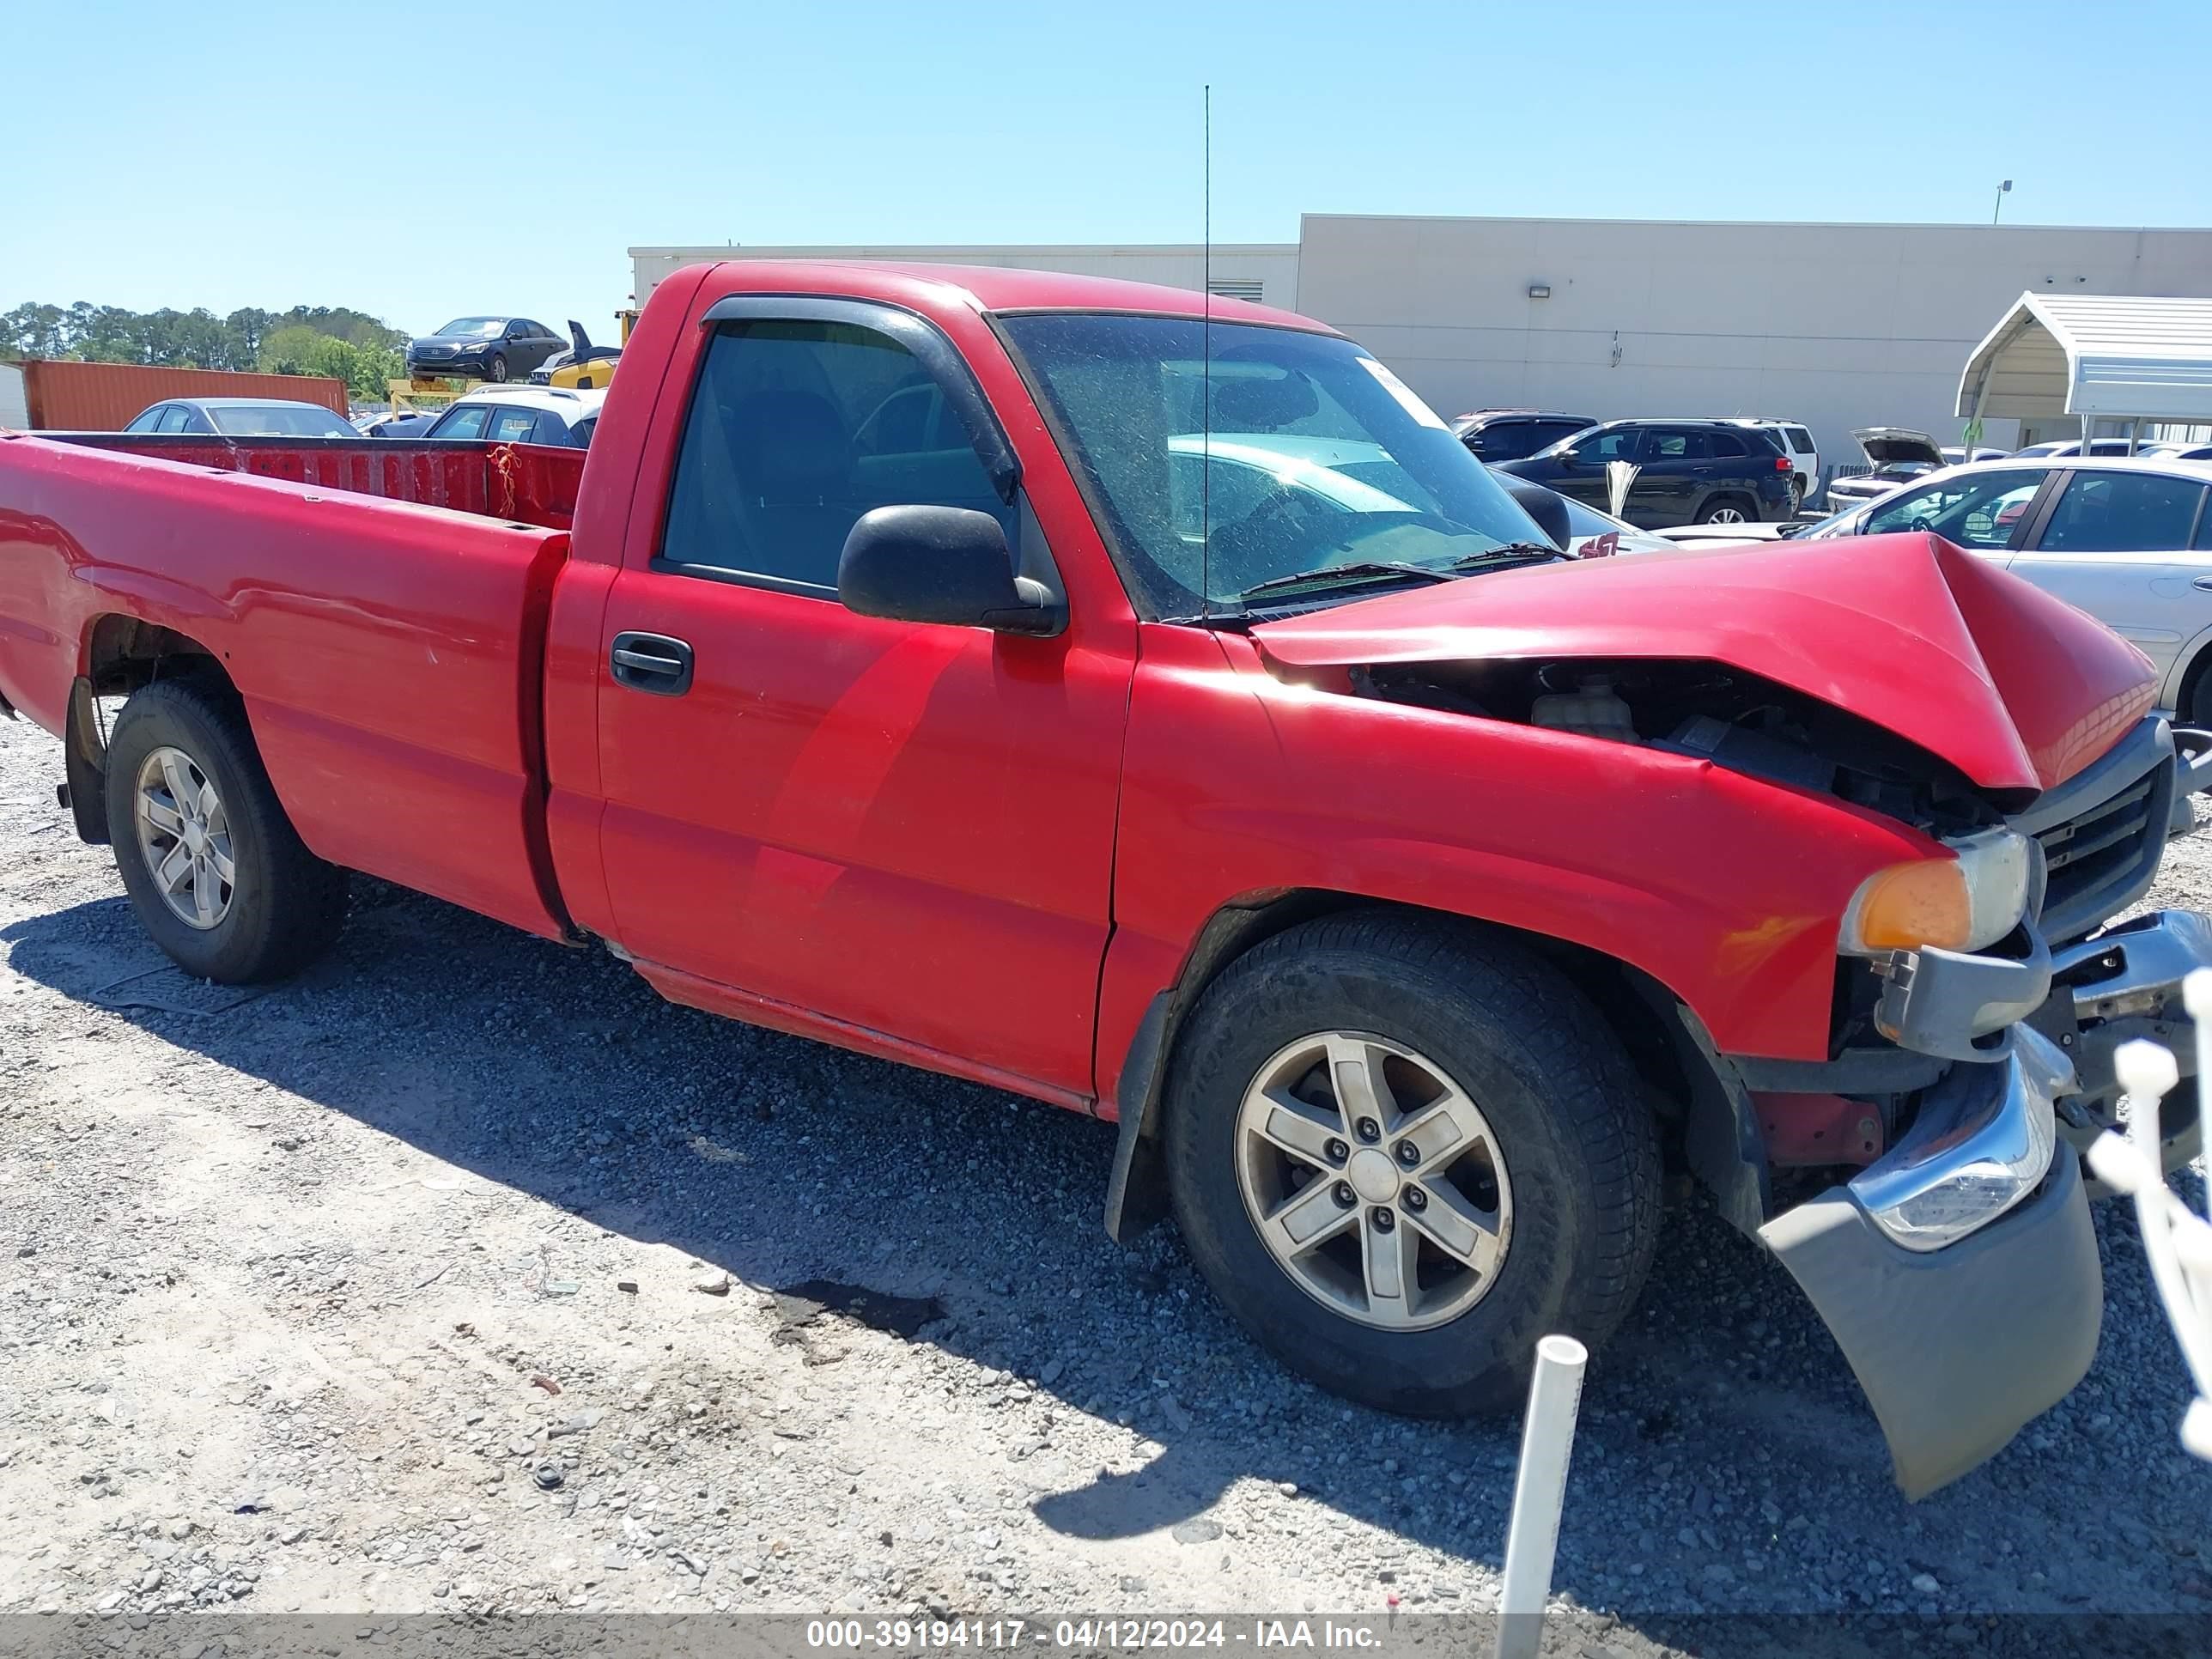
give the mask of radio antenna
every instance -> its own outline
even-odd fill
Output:
[[[1203,127],[1202,155],[1203,201],[1201,378],[1201,531],[1200,623],[1210,621],[1210,530],[1211,430],[1211,318],[1212,294],[1211,271],[1211,145],[1210,82],[1202,90]]]

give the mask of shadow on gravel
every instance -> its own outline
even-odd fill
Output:
[[[1240,1480],[1294,1485],[1309,1500],[1462,1559],[1498,1560],[1518,1439],[1516,1423],[1418,1424],[1349,1407],[1285,1374],[1237,1332],[1163,1228],[1126,1252],[1106,1241],[1098,1219],[1112,1138],[1108,1127],[1001,1095],[670,1006],[605,954],[565,950],[397,889],[364,882],[337,953],[305,978],[214,1015],[149,1006],[113,1009],[168,1042],[345,1114],[440,1158],[635,1237],[673,1246],[756,1288],[783,1287],[794,1327],[846,1307],[904,1335],[999,1370],[1078,1411],[1131,1425],[1165,1449],[1142,1468],[1054,1490],[1030,1482],[1042,1522],[1071,1538],[1120,1538],[1165,1528],[1194,1546],[1220,1536],[1205,1512]],[[1649,1290],[1589,1377],[1556,1581],[1585,1604],[1686,1615],[1720,1611],[1955,1612],[2212,1612],[2212,1541],[2201,1527],[2207,1480],[2174,1442],[2185,1382],[2147,1285],[2130,1216],[2102,1213],[2109,1304],[2100,1360],[2084,1386],[1987,1468],[1916,1508],[1895,1493],[1875,1428],[1838,1353],[1778,1267],[1695,1203],[1672,1213]],[[0,929],[13,969],[78,1000],[159,962],[119,896]],[[1344,1559],[1370,1565],[1376,1595],[1450,1607],[1458,1584],[1411,1574],[1389,1541],[1346,1532]],[[1010,1442],[1003,1480],[1024,1477],[1045,1447]]]

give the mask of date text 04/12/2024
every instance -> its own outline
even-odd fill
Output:
[[[834,1651],[924,1651],[970,1648],[988,1650],[1013,1650],[1038,1645],[1059,1650],[1262,1649],[1370,1649],[1382,1646],[1384,1633],[1365,1623],[1304,1618],[1254,1618],[1245,1620],[1091,1617],[1052,1620],[1002,1618],[938,1620],[838,1619],[809,1620],[805,1632],[808,1648]]]

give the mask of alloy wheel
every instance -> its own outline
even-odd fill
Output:
[[[136,824],[139,849],[162,900],[180,921],[204,932],[218,927],[228,913],[235,892],[236,866],[228,817],[219,795],[203,769],[180,749],[166,745],[151,750],[140,768],[136,784]]]
[[[1467,1313],[1495,1285],[1510,1243],[1513,1198],[1496,1134],[1475,1103],[1439,1065],[1407,1046],[1370,1035],[1337,1030],[1303,1038],[1278,1051],[1254,1076],[1237,1113],[1236,1174],[1249,1215],[1266,1249],[1302,1290],[1336,1312],[1366,1326],[1400,1332],[1434,1328]]]

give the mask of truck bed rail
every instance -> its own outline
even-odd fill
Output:
[[[314,438],[230,438],[189,434],[40,432],[39,438],[435,507],[548,528],[570,530],[586,453],[580,449],[470,440],[417,440]]]

